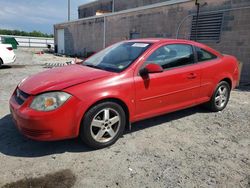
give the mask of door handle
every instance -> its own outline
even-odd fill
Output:
[[[188,74],[187,78],[190,79],[195,79],[197,76],[197,74],[193,73],[189,73],[191,74]]]

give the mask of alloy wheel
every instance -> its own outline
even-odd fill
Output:
[[[105,108],[98,112],[94,117],[91,123],[91,127],[90,125],[91,131],[91,135],[94,140],[101,143],[105,143],[110,141],[111,140],[118,134],[121,123],[121,119],[119,114],[116,110],[109,108]]]
[[[224,85],[221,85],[218,89],[215,96],[215,104],[218,108],[222,108],[226,105],[228,100],[229,94],[228,88]]]

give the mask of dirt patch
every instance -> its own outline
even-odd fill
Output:
[[[27,178],[11,183],[5,185],[1,188],[29,188],[27,187],[34,188],[68,188],[72,187],[75,183],[76,179],[75,175],[73,174],[71,170],[67,169],[66,170],[62,170],[55,173],[48,174],[42,177],[34,178]]]

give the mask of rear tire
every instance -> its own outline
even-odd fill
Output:
[[[207,104],[208,109],[214,112],[222,111],[227,105],[230,97],[230,93],[231,89],[229,83],[225,81],[221,81],[217,86],[210,101]]]
[[[92,107],[85,115],[81,125],[80,132],[80,137],[83,141],[85,143],[92,148],[96,149],[100,149],[106,147],[107,147],[115,143],[123,133],[125,126],[126,122],[126,118],[125,113],[122,107],[116,103],[112,102],[104,102]]]

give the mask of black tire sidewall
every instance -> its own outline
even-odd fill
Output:
[[[118,104],[114,102],[105,102],[96,105],[89,109],[85,115],[81,124],[80,132],[80,136],[81,138],[84,142],[85,143],[92,148],[96,149],[100,149],[111,145],[115,143],[123,133],[126,123],[126,116],[124,111],[122,107]],[[92,138],[91,131],[91,127],[90,125],[92,121],[96,114],[105,108],[110,108],[115,110],[119,113],[121,120],[121,122],[119,130],[116,136],[111,140],[109,142],[103,143],[98,142]]]
[[[0,57],[0,68],[3,64],[3,61]]]
[[[212,111],[219,112],[217,111],[222,111],[227,105],[229,101],[231,89],[228,83],[229,82],[223,81],[219,83],[216,88],[213,94],[212,99],[210,102],[212,104],[210,104]],[[228,91],[228,95],[227,100],[224,106],[220,108],[217,106],[215,101],[216,95],[218,91],[218,90],[223,84],[227,89]]]

